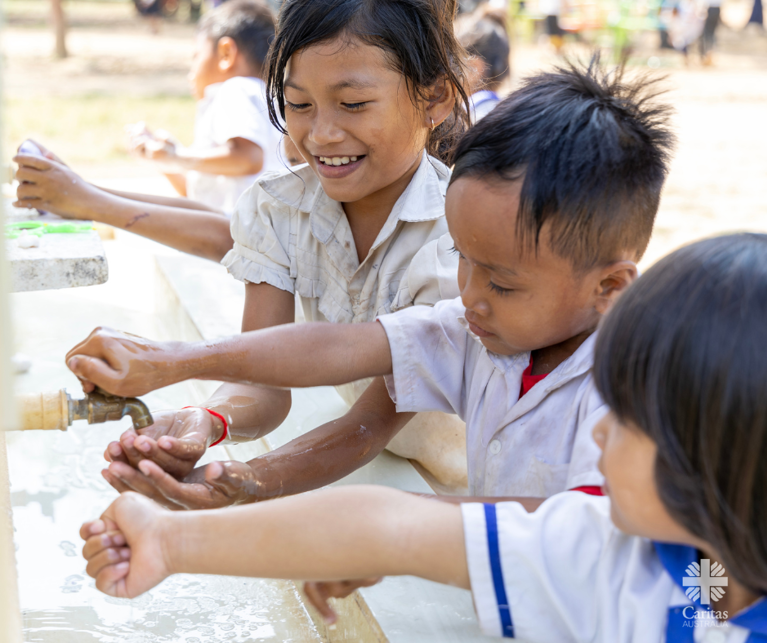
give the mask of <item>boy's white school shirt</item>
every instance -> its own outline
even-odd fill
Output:
[[[610,499],[572,492],[551,497],[532,513],[527,513],[520,504],[511,502],[488,505],[469,503],[462,505],[466,553],[475,608],[482,631],[489,636],[511,638],[530,643],[566,643],[573,642],[622,643],[738,643],[767,641],[767,600],[762,599],[721,626],[707,609],[717,610],[715,600],[707,607],[700,604],[702,596],[693,600],[685,594],[707,571],[688,567],[699,560],[695,548],[679,545],[657,543],[623,533],[610,521]],[[726,568],[723,575],[714,577],[714,585],[727,581]]]
[[[393,374],[385,379],[398,412],[440,411],[457,413],[466,423],[469,493],[476,496],[499,497],[512,496],[547,497],[565,490],[585,486],[600,486],[604,481],[597,467],[600,452],[591,435],[594,426],[608,411],[597,392],[592,375],[594,333],[575,352],[520,399],[521,377],[530,361],[530,352],[504,357],[488,351],[468,328],[460,298],[437,303],[433,308],[415,307],[378,318],[387,333],[392,355]]]
[[[206,150],[226,144],[231,139],[242,138],[254,143],[261,148],[263,155],[263,168],[258,174],[239,176],[228,176],[192,171],[186,173],[187,196],[231,215],[240,196],[261,174],[284,168],[280,154],[282,135],[270,122],[266,98],[266,89],[263,80],[251,77],[234,77],[222,83],[206,86],[204,97],[198,102],[193,144],[190,150]]]
[[[267,283],[282,290],[298,293],[306,320],[340,323],[373,321],[377,316],[414,304],[432,305],[439,300],[457,295],[457,259],[449,252],[452,242],[446,237],[447,227],[444,215],[444,199],[450,175],[449,169],[437,159],[424,154],[411,182],[397,201],[365,260],[360,264],[349,224],[341,204],[327,197],[315,173],[306,165],[263,176],[240,198],[230,224],[234,245],[221,262],[236,279],[249,283]]]

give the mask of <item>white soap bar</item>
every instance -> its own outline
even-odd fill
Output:
[[[18,148],[18,153],[27,154],[33,156],[37,156],[41,158],[45,158],[39,146],[32,141],[28,139],[23,142]]]
[[[16,240],[18,247],[27,249],[30,248],[35,248],[40,246],[41,237],[34,235],[29,235],[25,229],[21,234]]]

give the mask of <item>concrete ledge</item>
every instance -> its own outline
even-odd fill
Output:
[[[359,590],[349,598],[334,602],[340,617],[336,628],[331,631],[310,607],[308,608],[318,630],[329,643],[470,643],[488,640],[479,630],[469,592],[410,577],[391,577],[376,586]],[[239,333],[244,299],[244,287],[227,274],[224,268],[212,262],[185,256],[157,257],[158,277],[158,314],[169,335],[180,340],[210,339]],[[284,423],[266,438],[253,443],[227,446],[228,458],[245,461],[280,446],[316,427],[345,413],[347,407],[332,387],[294,390],[292,410]],[[384,451],[374,461],[331,486],[350,484],[377,484],[418,493],[433,493],[424,479],[408,461]],[[216,383],[200,382],[200,403],[218,387]]]

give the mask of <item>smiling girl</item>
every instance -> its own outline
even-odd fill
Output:
[[[399,0],[395,2],[289,0],[283,6],[269,60],[267,84],[272,121],[286,132],[307,164],[290,171],[263,176],[239,201],[230,227],[235,246],[222,260],[232,275],[246,284],[243,332],[295,321],[294,295],[298,293],[306,321],[369,322],[379,315],[414,304],[429,304],[458,295],[455,283],[456,258],[449,254],[450,243],[436,241],[445,234],[444,197],[450,177],[448,166],[454,141],[467,126],[467,100],[463,87],[462,49],[453,35],[453,0]],[[135,488],[136,471],[126,469],[147,457],[180,479],[187,475],[206,448],[227,436],[241,440],[255,439],[273,430],[285,419],[291,403],[290,392],[227,383],[202,407],[155,414],[156,423],[136,436],[132,431],[108,447],[107,458],[114,461],[104,476],[120,491]],[[466,485],[464,424],[452,416],[433,414],[420,417],[391,444],[395,453],[418,460],[442,482],[454,487]],[[411,416],[397,418],[382,381],[366,395],[365,409],[376,408],[375,417],[360,406],[343,421],[357,435],[363,425],[369,435],[388,441]],[[340,391],[349,404],[361,394],[369,382],[358,382]],[[190,481],[204,481],[204,471],[197,470]],[[359,453],[369,452],[361,440]]]

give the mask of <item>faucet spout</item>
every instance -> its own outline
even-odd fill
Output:
[[[136,398],[124,398],[111,395],[98,388],[81,400],[71,400],[70,405],[70,414],[69,423],[78,419],[86,419],[89,424],[100,423],[119,420],[126,415],[130,415],[134,429],[145,428],[153,423],[153,419],[146,405],[140,400]]]
[[[145,428],[151,425],[154,421],[148,408],[144,402],[136,398],[125,398],[123,413],[123,418],[126,414],[131,416],[134,429],[138,429]]]
[[[90,424],[119,420],[129,414],[135,430],[153,425],[153,418],[146,405],[138,398],[124,398],[111,395],[102,390],[97,389],[82,399],[72,399],[64,388],[59,391],[18,395],[17,402],[20,412],[21,430],[65,430],[76,420],[85,419]]]

